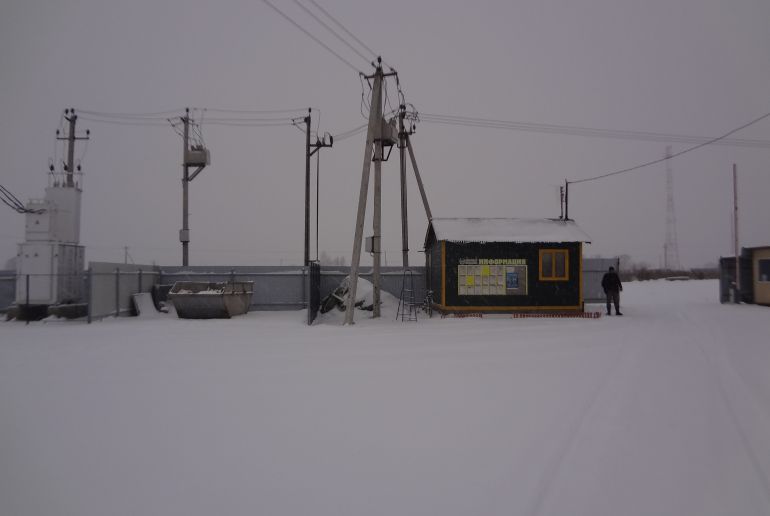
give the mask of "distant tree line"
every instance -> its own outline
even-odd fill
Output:
[[[332,266],[345,266],[345,258],[340,256],[332,257],[324,251],[321,251],[319,261],[321,265]]]
[[[622,281],[642,281],[669,278],[708,279],[715,279],[719,278],[719,270],[716,265],[690,269],[679,269],[675,270],[660,268],[654,268],[643,262],[634,262],[629,255],[621,255],[619,258],[619,274]]]

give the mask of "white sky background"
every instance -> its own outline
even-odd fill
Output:
[[[600,128],[717,136],[770,111],[770,4],[764,0],[646,0],[437,2],[317,1],[398,71],[407,99],[423,112]],[[61,113],[66,108],[114,112],[152,112],[179,108],[278,109],[312,106],[321,110],[320,131],[337,134],[365,123],[360,113],[361,87],[357,74],[259,1],[224,2],[135,0],[131,2],[6,0],[0,9],[0,182],[23,200],[42,197]],[[434,216],[558,217],[558,187],[566,179],[583,179],[662,157],[666,144],[435,125],[422,122],[412,140]],[[300,264],[303,256],[304,135],[292,127],[246,128],[205,126],[203,132],[213,163],[191,183],[191,264]],[[81,121],[79,128],[92,130],[83,165],[85,176],[81,238],[89,260],[122,261],[124,245],[137,263],[181,264],[181,140],[170,127],[132,127]],[[738,163],[741,236],[743,245],[770,244],[770,149],[711,146],[673,160],[679,252],[684,266],[699,266],[731,253],[732,163]],[[661,261],[665,232],[665,165],[661,165],[571,188],[570,214],[593,239],[587,255],[626,254],[655,266]],[[364,140],[363,133],[321,151],[321,250],[350,261]],[[383,226],[388,265],[397,265],[401,257],[397,162],[396,151],[384,168]],[[276,5],[363,71],[373,70],[291,2],[275,0]],[[15,254],[24,230],[24,217],[0,205],[0,265]],[[409,185],[411,261],[419,264],[426,222],[413,178]],[[770,140],[770,118],[732,137]],[[396,105],[395,85],[390,85],[391,100]],[[689,145],[673,144],[674,153]]]

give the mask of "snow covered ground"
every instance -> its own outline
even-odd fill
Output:
[[[354,327],[340,327],[341,314],[331,314],[312,327],[304,326],[304,312],[256,312],[230,320],[114,319],[88,325],[78,322],[0,323],[0,514],[6,516],[421,515],[512,515],[767,516],[770,512],[770,308],[719,304],[716,281],[628,283],[622,296],[624,316],[592,319],[437,319],[397,323],[391,298],[383,319],[370,321],[360,312]]]

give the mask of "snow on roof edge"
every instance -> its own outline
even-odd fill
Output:
[[[551,219],[491,218],[448,218],[434,217],[429,221],[438,241],[486,243],[491,242],[540,243],[571,242],[581,242],[590,243],[591,239],[573,220]]]

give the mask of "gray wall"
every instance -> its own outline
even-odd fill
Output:
[[[254,292],[250,306],[250,310],[287,310],[304,308],[306,304],[308,283],[306,268],[295,266],[256,266],[212,267],[200,266],[183,268],[185,267],[160,267],[159,283],[171,285],[176,281],[254,281]],[[350,266],[321,266],[321,297],[323,298],[333,291],[350,272]],[[399,297],[402,286],[402,272],[400,267],[382,267],[382,290]],[[424,267],[413,267],[413,280],[416,300],[420,301],[425,295]],[[361,278],[371,281],[371,268],[366,268],[361,271]]]
[[[149,292],[155,283],[171,285],[176,281],[184,280],[203,281],[253,281],[255,286],[250,310],[277,310],[300,309],[306,306],[307,275],[303,267],[291,266],[184,267],[178,266],[158,268],[154,266],[97,262],[91,262],[91,284],[89,289],[91,317],[96,318],[128,314],[131,309],[131,295],[137,292]],[[585,258],[583,262],[584,278],[584,299],[588,302],[603,302],[605,298],[600,285],[602,276],[610,266],[619,267],[618,258]],[[321,298],[325,297],[338,286],[351,269],[347,266],[324,266],[321,273]],[[14,302],[15,271],[0,271],[0,312]],[[400,296],[402,285],[402,272],[400,267],[383,267],[382,289],[396,297]],[[415,299],[418,303],[425,298],[425,267],[412,267]],[[360,276],[371,282],[371,268],[363,268]]]
[[[307,274],[302,266],[199,266],[189,267],[175,266],[173,267],[161,267],[159,271],[159,283],[163,285],[172,285],[177,281],[203,281],[210,282],[235,281],[250,281],[254,283],[254,290],[251,301],[250,310],[281,310],[302,309],[305,305],[307,282]]]
[[[5,312],[10,305],[14,303],[15,299],[16,279],[16,274],[15,270],[0,270],[0,312]]]
[[[132,295],[139,292],[149,292],[157,280],[157,271],[155,267],[148,265],[122,264],[99,262],[89,262],[89,314],[91,318],[97,319],[109,316],[128,315],[132,310]]]
[[[583,291],[584,301],[588,303],[605,302],[606,297],[601,286],[602,277],[608,270],[610,266],[614,267],[619,273],[619,258],[583,258]]]

